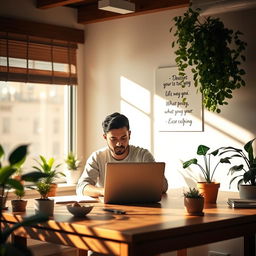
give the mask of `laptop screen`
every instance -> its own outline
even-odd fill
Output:
[[[164,175],[165,163],[161,162],[118,162],[112,163],[106,163],[105,175],[104,196],[104,203],[114,203],[118,204],[137,203],[153,203],[157,202],[161,200],[163,184]]]

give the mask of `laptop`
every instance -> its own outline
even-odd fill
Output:
[[[142,203],[155,203],[161,200],[163,184],[164,175],[165,163],[161,162],[115,162],[113,163],[106,163],[105,172],[105,176],[104,197],[103,202],[109,204],[119,204]]]

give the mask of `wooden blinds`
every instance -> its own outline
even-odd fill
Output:
[[[13,24],[17,27],[13,30],[13,26],[0,27],[0,81],[11,81],[28,82],[54,84],[71,85],[77,85],[76,58],[77,43],[70,40],[63,40],[62,35],[60,40],[57,35],[54,39],[51,32],[47,37],[47,33],[36,35],[32,28],[33,23],[29,22],[31,31],[23,31],[21,34],[18,28],[19,22]],[[47,28],[56,29],[57,26],[47,25]],[[34,29],[36,32],[36,23]]]

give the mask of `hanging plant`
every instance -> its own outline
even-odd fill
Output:
[[[205,18],[199,16],[200,9],[193,10],[191,7],[182,16],[178,16],[174,18],[176,30],[174,34],[177,39],[172,42],[172,47],[179,46],[175,53],[177,56],[175,60],[178,67],[180,76],[185,76],[185,71],[189,66],[193,74],[194,84],[203,95],[203,104],[205,108],[211,111],[220,113],[220,106],[228,104],[227,99],[231,99],[233,90],[246,85],[242,77],[246,72],[239,67],[242,61],[245,61],[245,57],[243,54],[247,44],[239,38],[243,33],[226,28],[220,19],[211,17]]]

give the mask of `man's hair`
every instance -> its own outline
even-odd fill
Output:
[[[114,113],[110,115],[108,115],[102,123],[103,130],[105,134],[111,130],[113,129],[117,129],[125,127],[129,130],[130,130],[129,122],[128,118],[124,115],[121,114],[117,112]]]

